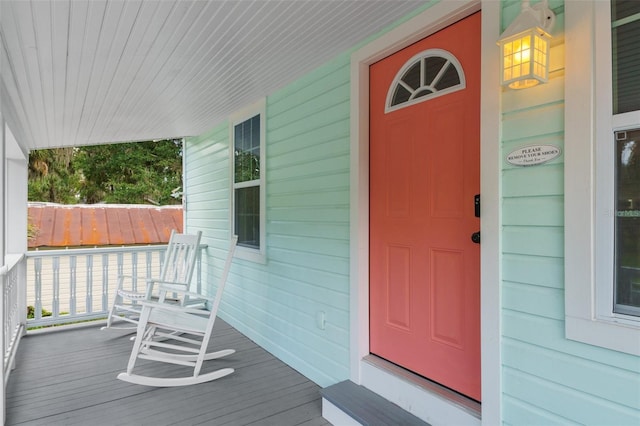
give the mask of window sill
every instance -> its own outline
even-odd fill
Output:
[[[631,321],[620,320],[614,317],[610,319],[589,319],[577,317],[565,316],[565,326],[566,336],[568,339],[638,356],[640,356],[640,325],[631,324]]]
[[[234,256],[239,259],[241,259],[261,264],[267,264],[266,254],[264,250],[254,249],[250,249],[252,248],[237,246]]]

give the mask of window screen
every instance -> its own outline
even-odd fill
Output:
[[[612,66],[613,84],[613,113],[618,114],[640,110],[640,50],[638,43],[640,39],[640,1],[612,1],[612,54],[613,62]]]
[[[615,132],[616,160],[616,189],[615,246],[615,303],[614,312],[633,315],[640,315],[640,129]]]

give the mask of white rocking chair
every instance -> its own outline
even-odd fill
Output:
[[[207,353],[207,348],[212,332],[217,312],[228,275],[237,241],[237,236],[233,236],[222,275],[214,298],[205,297],[201,295],[179,290],[173,286],[160,283],[160,298],[158,302],[142,301],[143,307],[126,373],[120,373],[117,378],[130,383],[158,387],[182,386],[203,383],[223,377],[234,372],[233,368],[224,368],[211,372],[200,374],[204,360],[216,359],[233,354],[236,350],[228,349]],[[152,377],[132,374],[137,358],[193,367],[193,375],[185,377]],[[196,309],[185,306],[165,303],[165,295],[176,291],[187,297],[206,298],[210,304],[210,310]]]
[[[118,285],[111,308],[108,314],[107,325],[101,329],[109,328],[118,329],[136,329],[142,308],[140,301],[158,299],[158,294],[154,293],[155,284],[170,285],[177,291],[189,291],[191,280],[196,263],[201,236],[201,230],[194,234],[180,234],[172,230],[159,277],[146,279],[146,288],[142,291],[132,288],[133,276],[124,275],[118,276]],[[174,303],[184,305],[197,302],[186,297],[179,300],[174,300]],[[114,319],[119,319],[135,325],[132,326],[113,326]]]

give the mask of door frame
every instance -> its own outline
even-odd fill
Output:
[[[443,1],[425,10],[353,53],[351,57],[350,178],[350,242],[350,369],[352,381],[372,388],[395,403],[419,416],[414,410],[419,406],[424,407],[428,399],[429,420],[438,424],[440,419],[451,421],[452,410],[456,412],[456,407],[438,397],[430,399],[410,386],[401,390],[393,375],[371,380],[371,365],[363,360],[370,354],[369,349],[369,65],[396,52],[465,17],[482,9],[481,48],[481,124],[480,145],[482,209],[481,230],[482,235],[481,254],[481,359],[482,393],[481,424],[498,424],[501,420],[500,281],[500,193],[500,113],[499,58],[496,44],[500,29],[500,2],[488,0],[467,0],[463,1]],[[381,388],[376,389],[376,381]]]

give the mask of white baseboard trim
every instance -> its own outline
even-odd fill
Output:
[[[430,390],[399,374],[395,374],[388,368],[383,368],[376,362],[370,362],[366,360],[361,360],[361,385],[369,389],[433,426],[481,426],[481,421],[478,403],[465,404],[461,402],[463,397],[447,397],[447,392],[437,392]]]

